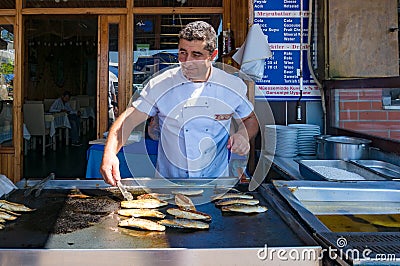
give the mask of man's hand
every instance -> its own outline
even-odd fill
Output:
[[[121,179],[120,175],[119,166],[119,162],[118,157],[114,154],[108,154],[104,153],[101,166],[100,167],[100,171],[102,176],[106,183],[107,183],[113,186],[116,186],[117,181]]]
[[[250,150],[250,144],[248,139],[241,134],[236,133],[231,136],[230,137],[228,141],[227,148],[231,150],[231,152],[235,153],[241,156],[244,156],[248,154]]]

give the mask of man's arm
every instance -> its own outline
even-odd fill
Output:
[[[58,112],[62,111],[61,110],[60,100],[59,98],[55,100],[49,109],[49,112],[53,113]]]
[[[102,175],[105,182],[111,185],[116,185],[116,181],[120,180],[119,165],[119,161],[117,157],[118,152],[127,140],[130,134],[134,128],[143,122],[147,119],[148,115],[138,110],[133,107],[129,107],[128,109],[123,112],[113,124],[109,131],[106,144],[104,150],[102,162],[100,169]]]
[[[253,111],[250,115],[240,120],[238,124],[238,128],[236,132],[229,137],[227,148],[231,150],[231,152],[235,153],[239,155],[243,156],[248,154],[250,150],[250,140],[256,136],[259,130],[258,123],[257,119]]]

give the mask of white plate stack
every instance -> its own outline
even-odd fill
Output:
[[[320,135],[320,128],[318,125],[308,124],[289,124],[288,126],[292,128],[298,128],[297,142],[298,154],[301,155],[315,155],[316,153],[316,142],[314,136]]]
[[[297,128],[279,125],[266,125],[264,134],[265,148],[266,152],[270,154],[274,154],[275,156],[288,157],[294,157],[298,154],[297,147],[297,140],[298,132]]]

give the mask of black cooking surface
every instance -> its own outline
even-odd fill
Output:
[[[56,189],[58,190],[44,190],[38,198],[31,197],[23,198],[23,190],[16,190],[6,200],[22,203],[37,210],[31,213],[23,213],[16,221],[7,222],[6,228],[0,231],[0,248],[107,248],[111,249],[116,248],[239,248],[264,247],[267,243],[269,247],[305,246],[304,241],[297,236],[280,217],[257,192],[253,195],[260,200],[260,204],[270,208],[267,212],[259,214],[230,214],[224,213],[211,202],[197,206],[198,211],[209,213],[212,217],[209,230],[195,230],[167,228],[165,232],[151,232],[118,227],[118,221],[125,218],[115,214],[121,200],[120,195],[100,189],[86,190],[79,190],[82,194],[92,196],[86,199],[81,198],[73,199],[77,202],[85,201],[86,211],[78,206],[75,211],[71,211],[71,199],[68,195],[77,193],[66,190]],[[172,204],[159,210],[165,213],[167,208],[174,207]],[[60,223],[70,228],[60,228]],[[96,199],[102,203],[97,207]],[[79,225],[80,220],[88,224]],[[69,209],[70,213],[65,213]],[[173,218],[169,216],[165,218]]]

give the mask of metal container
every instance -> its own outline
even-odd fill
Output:
[[[396,165],[384,161],[376,160],[352,160],[351,162],[361,167],[363,167],[375,173],[385,177],[388,178],[395,179],[399,179],[400,177],[400,167]]]
[[[323,160],[298,160],[299,166],[299,171],[302,176],[307,180],[316,180],[321,181],[325,180],[332,181],[350,181],[350,182],[362,180],[371,181],[382,181],[391,180],[391,178],[382,176],[363,167],[357,165],[351,162],[342,160],[329,160],[325,159]]]
[[[277,190],[300,217],[314,231],[314,235],[325,250],[333,248],[339,251],[337,256],[345,259],[346,263],[340,262],[339,265],[377,265],[383,262],[374,262],[372,258],[376,258],[381,254],[390,254],[398,260],[400,256],[400,233],[397,228],[392,228],[388,226],[374,225],[377,217],[385,217],[389,221],[391,217],[400,214],[400,182],[394,181],[329,182],[323,181],[294,181],[274,180],[273,183]],[[364,231],[338,231],[332,230],[322,221],[317,217],[321,215],[339,215],[344,217],[336,220],[342,222],[346,220],[361,222],[366,220]],[[366,217],[373,217],[369,225]],[[345,242],[343,246],[338,240]],[[386,231],[381,231],[381,228],[386,228]],[[363,252],[368,255],[360,256]],[[357,218],[361,215],[364,219]],[[347,254],[342,256],[339,254]]]
[[[317,159],[325,159],[325,139],[329,137],[331,137],[331,135],[317,135],[319,136],[314,136],[315,142],[316,140],[317,150],[316,148],[317,152],[316,153]]]
[[[359,138],[344,136],[333,136],[325,139],[324,142],[324,159],[352,160],[368,159],[369,155],[369,145],[371,142],[370,140]]]

